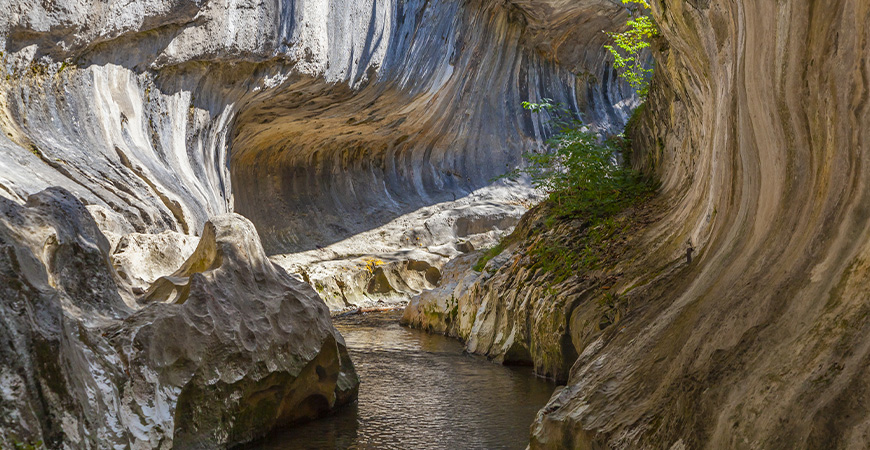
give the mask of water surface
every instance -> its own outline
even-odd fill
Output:
[[[537,412],[547,401],[555,386],[534,376],[530,368],[505,367],[464,353],[462,344],[455,340],[398,326],[401,312],[363,314],[335,319],[336,326],[343,334],[361,381],[358,402],[343,408],[334,415],[286,430],[245,448],[270,450],[325,449],[524,449],[528,443],[529,428]]]

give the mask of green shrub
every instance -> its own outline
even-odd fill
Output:
[[[524,155],[528,165],[504,175],[508,177],[517,177],[520,173],[529,175],[534,186],[548,194],[554,217],[582,214],[591,218],[609,215],[624,208],[625,203],[649,190],[649,183],[624,165],[618,164],[619,149],[627,144],[622,135],[612,136],[604,140],[589,130],[569,111],[545,99],[543,103],[524,102],[523,107],[535,113],[548,111],[553,118],[552,122],[558,131],[556,135],[547,141],[547,150],[540,153],[528,153]]]
[[[614,45],[607,45],[603,46],[614,56],[614,66],[622,77],[634,88],[641,97],[645,97],[648,92],[648,81],[653,71],[652,67],[647,69],[643,56],[643,50],[649,47],[651,40],[659,34],[657,24],[646,14],[650,7],[646,0],[622,0],[624,4],[633,4],[638,6],[632,9],[637,16],[627,22],[628,30],[621,33],[607,33],[613,41]]]
[[[532,259],[532,267],[551,274],[550,286],[560,283],[579,270],[595,269],[606,259],[608,243],[631,230],[632,221],[623,217],[616,217],[618,213],[651,197],[656,188],[655,183],[618,162],[619,152],[630,144],[620,135],[604,139],[588,130],[571,112],[546,99],[541,103],[523,103],[523,107],[535,113],[548,112],[558,133],[547,141],[547,152],[524,154],[528,164],[505,175],[512,178],[527,173],[535,187],[548,194],[548,202],[544,223],[546,229],[552,229],[560,224],[571,227],[546,238],[535,240],[527,250]],[[473,268],[480,272],[489,260],[501,253],[507,245],[519,238],[512,234],[484,254]]]

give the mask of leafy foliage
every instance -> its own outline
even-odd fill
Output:
[[[528,174],[534,186],[546,192],[553,207],[552,212],[558,216],[576,215],[581,212],[585,215],[598,217],[610,214],[622,208],[626,198],[636,197],[640,190],[647,189],[646,184],[632,171],[617,162],[620,147],[625,143],[621,135],[601,140],[598,135],[590,131],[571,112],[545,98],[542,103],[523,102],[523,107],[533,112],[548,111],[553,118],[552,122],[559,130],[557,134],[546,142],[549,151],[541,153],[528,153],[524,156],[528,165],[506,175],[513,177],[521,173]]]
[[[566,227],[549,238],[535,239],[527,250],[533,261],[532,267],[551,274],[550,286],[560,283],[579,270],[595,269],[606,259],[609,243],[628,233],[633,225],[631,218],[617,217],[618,213],[651,197],[656,187],[654,183],[619,163],[617,156],[621,150],[627,148],[627,143],[621,135],[602,140],[594,133],[585,128],[580,120],[570,112],[546,98],[540,103],[523,102],[523,107],[533,112],[549,114],[559,133],[547,141],[549,152],[525,154],[528,165],[504,175],[510,177],[528,173],[534,186],[548,193],[545,228]],[[489,260],[501,253],[507,246],[519,239],[515,232],[484,254],[473,269],[480,272]]]
[[[645,67],[642,56],[643,50],[649,47],[651,39],[659,35],[658,28],[647,13],[650,7],[646,0],[622,0],[624,4],[638,5],[632,10],[634,14],[641,14],[632,18],[627,23],[629,29],[621,33],[606,33],[613,39],[614,45],[607,45],[603,46],[614,56],[614,66],[625,80],[637,91],[640,96],[645,97],[648,91],[648,81],[654,69]]]

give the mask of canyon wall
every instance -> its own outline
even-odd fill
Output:
[[[365,303],[403,301],[416,292],[415,272],[400,269],[388,293],[369,292],[362,254],[402,266],[421,260],[439,269],[461,238],[485,244],[494,238],[463,236],[458,228],[433,234],[415,212],[434,204],[461,202],[436,208],[461,221],[483,220],[473,228],[487,228],[486,223],[514,224],[530,199],[503,189],[494,195],[478,191],[522,161],[522,153],[541,149],[541,140],[550,134],[547,116],[521,111],[521,103],[549,98],[584,116],[589,125],[608,132],[620,129],[639,99],[616,75],[601,47],[607,39],[603,31],[623,24],[627,13],[617,0],[557,1],[478,1],[372,0],[363,2],[285,1],[138,2],[134,5],[86,1],[74,4],[17,0],[4,3],[0,23],[3,74],[0,194],[22,204],[27,196],[49,186],[64,186],[94,209],[120,212],[124,229],[146,234],[168,231],[195,236],[209,216],[235,210],[255,223],[269,255],[312,253],[277,259],[285,268],[311,281],[334,309]],[[388,236],[402,237],[376,250],[362,234],[382,227]]]
[[[469,268],[480,255],[465,256],[445,266],[442,286],[411,301],[404,318],[411,324],[464,338],[468,349],[501,361],[533,364],[539,374],[564,378],[568,385],[557,390],[532,427],[531,448],[867,448],[870,443],[868,313],[868,179],[864,164],[870,153],[870,41],[870,5],[863,1],[779,2],[667,1],[651,2],[663,37],[653,44],[657,65],[647,104],[629,132],[634,144],[632,166],[656,175],[661,182],[659,197],[624,217],[637,217],[643,226],[624,242],[610,243],[621,256],[546,289],[549,275],[535,271],[527,249],[534,238],[585,245],[585,233],[564,225],[557,236],[531,232],[542,213],[536,210],[525,217],[514,240],[478,274]]]
[[[694,263],[641,294],[642,303],[615,328],[581,350],[568,385],[538,417],[532,447],[615,445],[684,448],[866,448],[870,443],[870,413],[866,406],[868,387],[868,255],[867,171],[862,168],[870,152],[870,41],[870,4],[846,0],[831,2],[659,2],[653,10],[667,43],[659,56],[658,75],[641,135],[646,135],[646,151],[637,162],[657,162],[665,195],[672,199],[665,218],[649,229],[650,257],[643,264],[661,265],[681,258],[688,239],[698,251]]]
[[[602,31],[626,20],[625,9],[611,1],[244,1],[42,2],[15,0],[1,4],[0,192],[2,196],[3,342],[4,431],[72,446],[97,446],[98,440],[170,447],[173,440],[223,445],[265,433],[271,427],[318,414],[352,397],[355,381],[342,346],[317,295],[266,259],[266,254],[311,250],[347,239],[430,204],[467,195],[516,163],[548,133],[544,120],[519,111],[519,102],[550,97],[585,115],[590,124],[604,130],[621,126],[635,100],[608,67]],[[508,361],[533,363],[541,373],[568,381],[541,412],[532,430],[532,448],[868,447],[868,252],[867,176],[870,7],[860,0],[791,3],[664,0],[651,4],[664,38],[655,45],[658,66],[646,109],[633,130],[633,165],[658,175],[662,187],[636,235],[609,268],[545,289],[511,249],[465,280],[471,256],[457,261],[441,280],[444,294],[472,292],[456,316],[473,350]],[[145,277],[115,255],[160,234],[179,242],[199,232],[204,237],[192,255],[161,255],[163,267]],[[286,385],[292,377],[312,395],[269,404],[266,420],[230,401]],[[213,370],[229,363],[201,357],[210,344],[231,350],[228,361],[245,368],[217,378]],[[239,288],[259,285],[257,309],[237,323],[235,311],[249,311]],[[199,345],[183,350],[166,343],[165,329],[181,330]],[[216,425],[224,408],[231,410],[238,428]],[[291,306],[305,313],[299,325],[283,317]],[[289,345],[300,358],[275,365]],[[117,420],[101,429],[94,420],[108,413]],[[242,212],[256,225],[266,249],[251,225],[230,211]],[[456,306],[443,301],[432,317]],[[175,421],[177,407],[193,422]],[[691,264],[684,258],[688,247],[696,249]],[[222,325],[211,330],[203,316]]]
[[[537,148],[550,131],[544,118],[522,112],[520,102],[551,98],[584,115],[591,126],[604,130],[619,129],[638,100],[614,74],[600,48],[606,37],[602,32],[624,22],[627,12],[612,0],[456,1],[400,0],[348,1],[147,0],[134,2],[9,0],[0,4],[0,223],[3,343],[0,368],[3,400],[2,443],[45,441],[46,445],[94,448],[107,444],[140,448],[180,445],[222,446],[251,439],[287,423],[316,416],[353,399],[357,381],[340,337],[328,321],[328,311],[316,293],[267,258],[267,254],[317,250],[449,198],[461,200],[520,162],[523,152]],[[483,194],[485,215],[477,209],[457,218],[445,213],[445,236],[512,226],[522,207],[494,202]],[[425,258],[399,261],[420,277],[410,285],[428,287],[436,280]],[[423,245],[412,241],[398,245],[399,253]]]
[[[711,2],[653,1],[653,11],[665,39],[657,44],[657,72],[644,116],[632,134],[639,149],[633,155],[635,166],[655,171],[661,180],[660,218],[651,224],[614,270],[621,280],[606,289],[618,292],[625,310],[617,321],[600,332],[591,333],[592,324],[568,320],[577,357],[566,385],[540,413],[532,431],[532,448],[865,448],[870,444],[868,402],[870,352],[867,288],[868,227],[866,158],[870,153],[870,75],[870,5],[863,1],[809,2]],[[601,293],[580,304],[567,316],[580,318],[601,307]],[[690,245],[696,257],[687,265],[685,255]]]
[[[74,5],[20,1],[6,3],[0,29],[4,50],[3,195],[20,201],[45,186],[63,185],[88,202],[121,211],[140,233],[173,229],[196,234],[208,216],[235,209],[257,224],[269,253],[306,250],[342,239],[434,201],[463,196],[516,165],[524,151],[538,147],[543,123],[518,112],[521,101],[552,98],[586,114],[590,123],[606,128],[623,123],[633,103],[633,95],[617,79],[599,50],[606,37],[601,31],[624,19],[626,12],[611,1],[563,2],[389,1],[139,2],[135,7],[87,1]],[[568,26],[582,20],[588,27]]]

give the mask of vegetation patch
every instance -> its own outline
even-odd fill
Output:
[[[15,436],[11,437],[12,445],[12,449],[17,450],[43,450],[45,447],[42,441],[31,442],[23,441],[19,441]]]
[[[557,208],[552,208],[543,215],[544,226],[536,230],[537,236],[532,236],[525,253],[530,259],[532,269],[547,275],[548,285],[552,287],[563,282],[573,275],[594,270],[602,270],[614,264],[625,251],[625,242],[633,235],[644,216],[644,210],[641,206],[654,195],[656,184],[642,177],[635,177],[632,187],[623,191],[617,200],[604,206],[593,205],[587,209],[578,209],[566,214]]]
[[[497,245],[487,250],[475,264],[472,268],[474,271],[481,272],[488,262],[493,258],[497,256],[503,252],[508,244],[507,237],[500,241]]]
[[[620,33],[606,33],[613,41],[613,45],[607,45],[603,47],[610,52],[614,59],[614,68],[618,71],[620,76],[624,79],[635,89],[639,96],[646,97],[648,90],[649,80],[653,72],[653,67],[647,61],[648,53],[643,50],[650,47],[652,39],[659,35],[658,27],[649,15],[650,6],[646,0],[622,0],[624,4],[629,5],[633,17],[627,21],[628,30]]]
[[[547,112],[551,116],[558,131],[547,143],[547,148],[543,152],[525,154],[527,165],[506,175],[511,178],[525,173],[530,177],[534,186],[548,194],[547,200],[538,208],[537,215],[542,226],[532,227],[518,226],[515,232],[503,239],[499,244],[485,252],[472,268],[480,272],[490,260],[516,242],[524,242],[522,252],[530,258],[531,268],[553,276],[548,277],[550,286],[561,283],[576,272],[600,269],[615,249],[611,243],[624,240],[633,229],[638,215],[630,212],[653,196],[658,186],[654,181],[630,169],[622,156],[629,152],[630,142],[622,135],[602,137],[588,130],[579,119],[565,109],[546,100],[542,103],[524,103],[524,107],[535,113]]]

